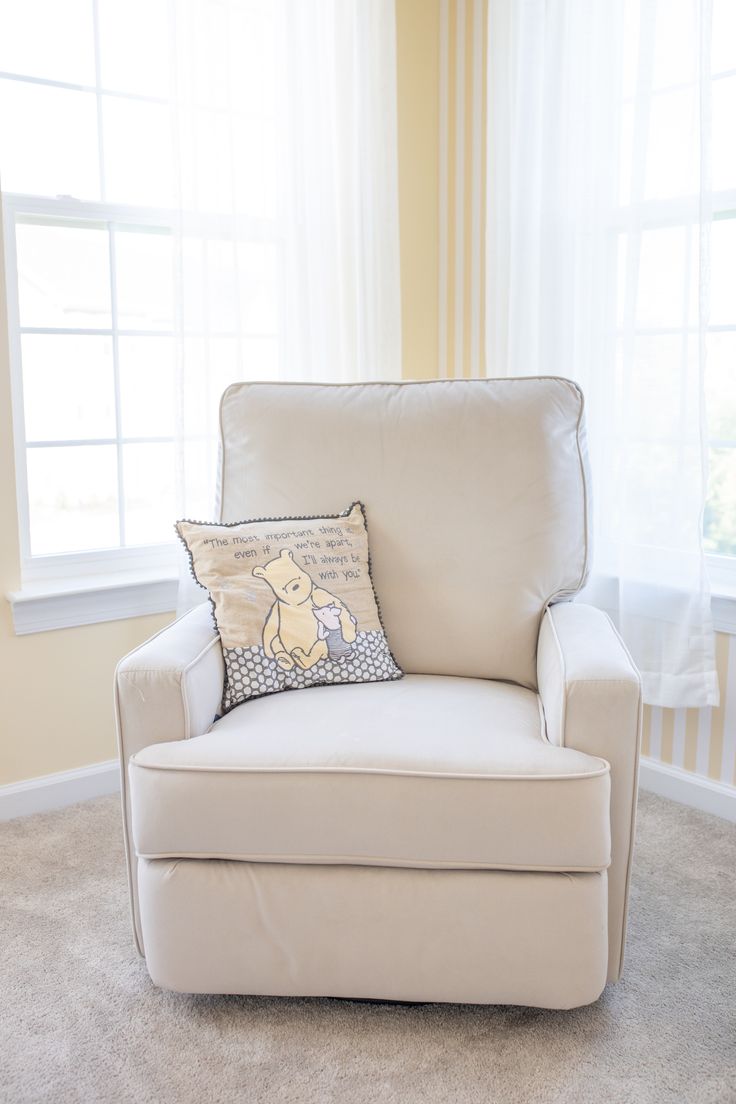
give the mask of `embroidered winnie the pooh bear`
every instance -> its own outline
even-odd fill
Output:
[[[275,600],[267,615],[262,634],[262,645],[266,656],[275,660],[284,671],[292,670],[295,665],[304,670],[308,670],[321,660],[346,658],[350,653],[357,634],[357,621],[340,599],[327,591],[316,586],[307,572],[295,561],[291,549],[283,548],[278,556],[265,565],[253,567],[252,576],[265,581],[274,593]]]

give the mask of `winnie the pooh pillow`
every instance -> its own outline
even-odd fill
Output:
[[[403,676],[391,653],[381,622],[371,577],[366,524],[363,504],[356,502],[341,516],[257,520],[231,524],[211,524],[179,521],[175,527],[188,550],[193,576],[209,592],[223,648],[225,679],[221,712],[225,712],[248,699],[288,689],[328,684],[394,680]]]

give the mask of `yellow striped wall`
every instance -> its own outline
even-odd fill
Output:
[[[485,374],[484,327],[485,301],[484,239],[485,213],[486,44],[487,0],[396,0],[397,42],[397,85],[402,312],[403,375],[411,379],[452,378]]]
[[[722,703],[716,708],[670,710],[653,707],[645,707],[642,753],[652,759],[728,785],[736,785],[736,636],[724,633],[716,633],[716,654]]]
[[[487,4],[485,0],[440,0],[439,10],[438,139],[438,239],[438,375],[444,379],[483,375],[485,370],[484,339],[485,290],[484,285],[485,167],[486,89],[485,81]]]
[[[481,376],[485,371],[484,327],[485,313],[484,237],[486,176],[485,153],[487,0],[396,0],[397,42],[397,85],[403,365],[404,379],[421,379]]]
[[[450,378],[485,375],[484,349],[485,119],[485,89],[487,0],[397,0],[402,256],[402,280],[405,378]],[[666,710],[646,707],[644,714],[643,753],[652,759],[728,785],[736,785],[736,637],[720,632],[717,636],[717,657],[721,694],[721,706],[711,709]],[[405,248],[405,241],[421,241],[421,250]],[[427,211],[426,197],[435,202],[434,211]],[[428,179],[434,164],[436,179]],[[430,290],[436,279],[436,295]]]
[[[397,102],[398,128],[400,243],[402,316],[402,360],[404,377],[414,379],[432,379],[438,376],[438,274],[439,100],[438,93],[440,0],[396,0]]]

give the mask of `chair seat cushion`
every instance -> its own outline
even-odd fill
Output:
[[[514,685],[468,678],[411,675],[398,682],[313,688],[303,693],[283,693],[248,702],[218,720],[207,734],[190,740],[151,745],[130,758],[130,778],[134,845],[139,856],[216,858],[274,862],[363,864],[389,866],[584,871],[605,869],[610,862],[609,767],[604,760],[548,743],[537,694]]]

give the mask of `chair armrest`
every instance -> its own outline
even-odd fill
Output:
[[[115,710],[120,760],[124,829],[134,928],[139,950],[143,953],[137,901],[137,865],[131,837],[127,767],[130,756],[150,744],[188,738],[204,734],[213,722],[222,698],[224,667],[220,639],[213,622],[210,603],[205,602],[166,627],[120,661],[115,674]]]
[[[608,616],[600,610],[579,603],[561,603],[547,608],[540,629],[537,657],[537,674],[548,739],[554,744],[570,747],[607,760],[611,768],[611,825],[612,859],[608,874],[609,902],[609,980],[617,980],[622,969],[631,856],[633,848],[642,706],[640,677],[622,641]]]
[[[214,625],[209,602],[200,605],[166,627],[120,661],[115,674],[115,696],[121,757],[126,763],[132,754],[151,744],[201,735],[209,729],[219,708],[223,689],[223,660],[219,637]]]

